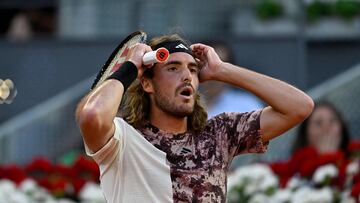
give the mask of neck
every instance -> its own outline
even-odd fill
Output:
[[[183,133],[187,131],[187,117],[177,117],[163,111],[158,108],[153,106],[150,111],[150,123],[161,130],[167,132],[176,134],[181,133]]]

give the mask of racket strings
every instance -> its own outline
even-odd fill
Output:
[[[146,41],[146,34],[144,33],[140,33],[133,36],[121,46],[113,57],[112,60],[110,57],[108,60],[103,66],[99,73],[97,75],[95,79],[91,88],[92,89],[93,89],[107,79],[114,72],[112,68],[118,64],[122,64],[126,59],[126,52],[124,56],[123,55],[124,51],[131,48],[133,46],[138,43],[145,43]],[[110,64],[108,61],[111,60]]]

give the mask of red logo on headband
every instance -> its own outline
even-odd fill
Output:
[[[167,60],[169,55],[169,51],[165,48],[159,48],[156,53],[156,57],[159,62],[163,62]]]

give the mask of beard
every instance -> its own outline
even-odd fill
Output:
[[[192,115],[192,114],[194,110],[194,100],[192,100],[186,103],[176,103],[173,98],[172,100],[169,95],[170,94],[166,94],[159,90],[159,88],[155,87],[155,95],[154,100],[157,107],[164,112],[176,117],[182,118],[188,116]],[[194,94],[194,98],[195,96],[197,94]]]

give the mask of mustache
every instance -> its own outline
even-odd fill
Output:
[[[191,88],[193,93],[196,93],[198,91],[195,91],[194,87],[190,84],[192,83],[185,83],[181,85],[176,88],[176,92],[177,94],[180,90],[181,91],[182,88],[186,87],[190,87]]]

